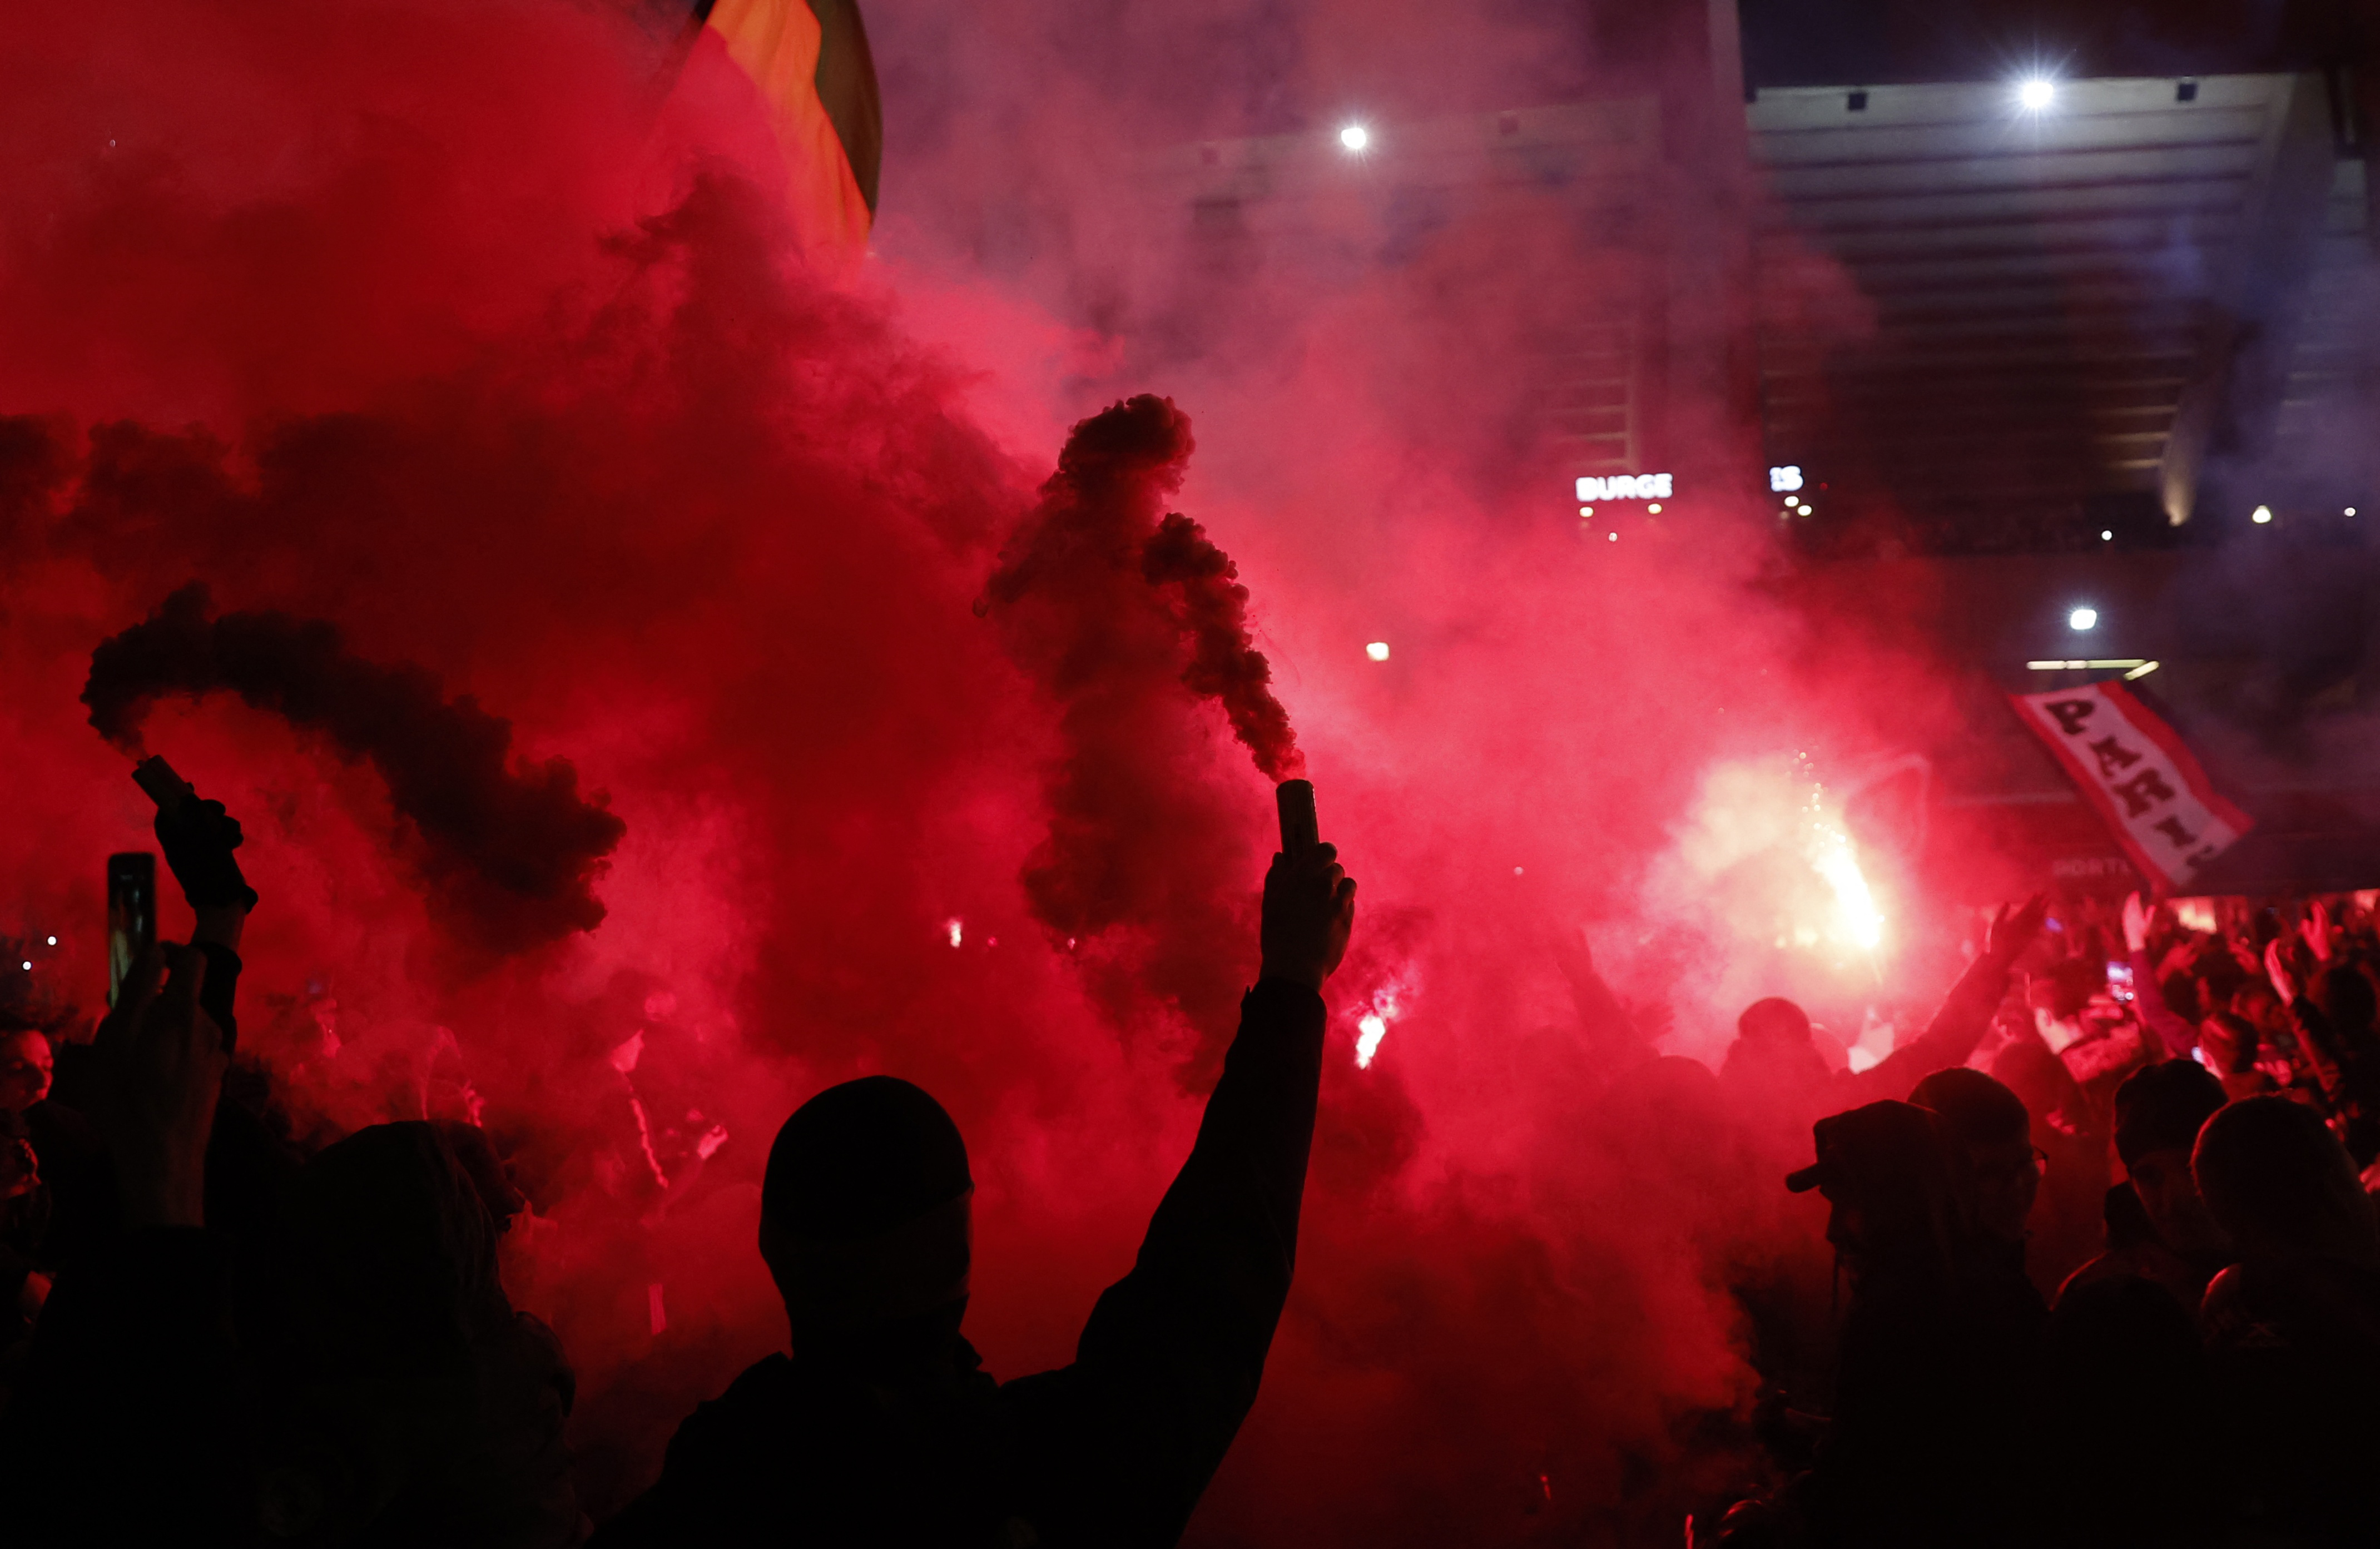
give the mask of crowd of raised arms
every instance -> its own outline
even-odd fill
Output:
[[[1003,1382],[987,1374],[961,1329],[969,1297],[971,1171],[960,1131],[931,1095],[880,1074],[820,1091],[787,1118],[768,1156],[754,1234],[784,1302],[789,1342],[682,1420],[652,1486],[599,1524],[580,1507],[564,1439],[575,1377],[554,1335],[507,1300],[496,1244],[524,1204],[485,1133],[463,1123],[386,1122],[304,1153],[284,1138],[262,1068],[236,1059],[240,935],[257,899],[236,862],[240,829],[217,804],[190,801],[160,816],[156,838],[196,916],[188,939],[136,962],[92,1037],[0,1026],[0,1543],[496,1545],[1166,1545],[1178,1541],[1254,1400],[1291,1282],[1322,1064],[1326,983],[1348,949],[1356,889],[1326,843],[1277,854],[1263,883],[1259,972],[1191,1151],[1154,1213],[1133,1268],[1091,1307],[1072,1365]],[[2003,908],[1932,1019],[1886,1049],[1847,1049],[1788,999],[1753,1003],[1718,1069],[1666,1056],[1575,946],[1562,962],[1607,1092],[1659,1090],[1757,1172],[1746,1187],[1820,1196],[1803,1219],[1837,1287],[1817,1329],[1777,1277],[1738,1276],[1744,1350],[1758,1376],[1756,1492],[1688,1520],[1692,1545],[2380,1545],[2380,1234],[2366,1180],[2380,1180],[2380,938],[2351,899],[2181,917],[2132,898],[2120,910]]]

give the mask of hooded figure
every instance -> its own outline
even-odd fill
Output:
[[[1099,1297],[1069,1367],[1000,1384],[960,1332],[969,1296],[971,1175],[959,1129],[930,1095],[888,1075],[848,1082],[814,1095],[785,1122],[771,1152],[763,1185],[759,1246],[784,1299],[793,1349],[759,1361],[679,1426],[656,1484],[599,1531],[599,1545],[1167,1545],[1176,1542],[1253,1401],[1293,1275],[1301,1199],[1318,1095],[1325,1009],[1318,989],[1345,950],[1354,891],[1325,844],[1276,858],[1264,898],[1264,962],[1189,1157],[1157,1209],[1131,1273]]]
[[[265,1386],[270,1418],[261,1504],[267,1531],[288,1540],[560,1549],[583,1542],[589,1528],[567,1478],[562,1432],[575,1395],[575,1379],[549,1329],[511,1306],[497,1274],[497,1228],[482,1191],[439,1125],[420,1121],[374,1125],[330,1146],[310,1161],[299,1191],[291,1339],[262,1356],[278,1369]]]

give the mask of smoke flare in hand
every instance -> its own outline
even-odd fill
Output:
[[[349,654],[335,625],[268,610],[212,615],[208,588],[194,582],[172,594],[152,617],[104,641],[95,649],[82,697],[101,735],[129,754],[142,751],[140,728],[151,708],[163,696],[229,692],[303,730],[323,732],[348,757],[369,759],[386,781],[393,805],[411,830],[400,842],[430,893],[434,912],[479,950],[502,955],[595,928],[605,914],[591,888],[626,829],[601,803],[580,798],[574,765],[561,757],[515,768],[510,723],[485,711],[468,696],[447,701],[434,674],[416,665],[372,662]]]
[[[1246,629],[1246,593],[1231,561],[1186,517],[1163,514],[1163,501],[1180,486],[1193,445],[1189,419],[1170,400],[1144,393],[1076,424],[1037,504],[1009,542],[979,608],[998,620],[1009,652],[1058,704],[1064,751],[1050,780],[1050,833],[1027,862],[1025,880],[1036,914],[1052,933],[1076,943],[1114,930],[1125,938],[1107,948],[1128,974],[1102,989],[1111,1015],[1130,1021],[1128,982],[1178,1010],[1198,1034],[1203,1053],[1216,1055],[1233,1023],[1235,964],[1223,946],[1242,934],[1229,901],[1240,896],[1236,854],[1246,848],[1244,812],[1219,805],[1212,786],[1189,772],[1211,758],[1184,693],[1218,699],[1261,770],[1278,781],[1299,768],[1293,735]]]

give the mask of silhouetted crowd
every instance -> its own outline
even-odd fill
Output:
[[[55,1049],[40,1027],[9,1028],[0,1066],[0,1283],[13,1320],[0,1334],[0,1541],[11,1544],[273,1543],[470,1546],[824,1544],[1158,1544],[1176,1540],[1253,1401],[1290,1283],[1321,1070],[1325,982],[1347,950],[1355,887],[1319,841],[1277,856],[1264,884],[1258,974],[1190,1155],[1157,1208],[1132,1271],[1098,1299],[1071,1365],[1003,1384],[988,1375],[960,1330],[970,1293],[972,1181],[965,1143],[935,1098],[890,1075],[857,1079],[819,1093],[784,1122],[767,1160],[756,1233],[785,1305],[793,1350],[758,1362],[680,1425],[654,1485],[598,1530],[579,1506],[563,1441],[576,1379],[552,1331],[511,1305],[498,1273],[497,1240],[524,1204],[481,1131],[464,1123],[379,1123],[306,1155],[291,1144],[252,1069],[235,1065],[239,940],[257,899],[237,866],[238,823],[196,795],[161,808],[156,836],[197,919],[190,939],[134,962],[93,1041]]]
[[[2118,912],[2082,904],[2050,921],[2039,902],[1995,922],[1987,945],[1925,1033],[1860,1073],[1789,1001],[1762,1001],[1746,1011],[1722,1075],[1806,1095],[1815,1154],[1785,1184],[1823,1195],[1842,1302],[1826,1371],[1795,1370],[1789,1339],[1755,1340],[1779,1482],[1730,1510],[1707,1541],[1736,1546],[1831,1544],[2345,1545],[2380,1543],[2380,1237],[2367,1184],[2380,1182],[2380,1037],[2374,1014],[2380,949],[2371,912],[2348,899],[2260,909],[2192,901],[2197,927],[2133,896]]]
[[[254,1067],[237,1065],[238,944],[257,899],[239,871],[237,822],[196,796],[160,811],[156,836],[196,917],[190,938],[134,962],[94,1039],[55,1044],[36,1026],[0,1031],[0,1541],[29,1545],[186,1543],[412,1545],[1165,1545],[1177,1541],[1252,1404],[1290,1287],[1322,1066],[1326,983],[1348,949],[1355,889],[1326,843],[1277,854],[1263,885],[1259,973],[1189,1156],[1158,1206],[1131,1272],[1099,1297],[1069,1366],[1001,1383],[961,1333],[970,1291],[972,1172],[960,1131],[932,1095],[889,1075],[831,1086],[788,1118],[768,1156],[755,1229],[792,1337],[679,1424],[655,1484],[599,1528],[580,1507],[564,1440],[576,1379],[555,1336],[506,1298],[496,1245],[525,1203],[483,1132],[465,1123],[380,1123],[310,1151],[292,1144]],[[1711,1122],[1780,1209],[1819,1196],[1831,1290],[1815,1315],[1784,1253],[1742,1256],[1732,1276],[1762,1395],[1750,1422],[1767,1458],[1758,1494],[1687,1525],[1697,1545],[2380,1545],[2380,1235],[2366,1181],[2380,1181],[2380,940],[2372,912],[2349,899],[2184,915],[2131,899],[2122,908],[2002,909],[1937,1012],[1907,1036],[1845,1046],[1784,998],[1750,1005],[1718,1069],[1655,1053],[1658,1028],[1614,996],[1578,941],[1561,962],[1612,1102],[1635,1099],[1692,1148]]]

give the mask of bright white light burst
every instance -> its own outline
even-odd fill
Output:
[[[1378,1012],[1366,1012],[1358,1022],[1359,1036],[1356,1046],[1356,1061],[1360,1069],[1367,1069],[1387,1032],[1387,1021]]]
[[[1367,148],[1369,141],[1368,129],[1359,124],[1349,124],[1339,131],[1339,140],[1343,149],[1350,152],[1361,152]]]
[[[1812,866],[1835,892],[1841,929],[1861,950],[1873,953],[1882,942],[1883,919],[1846,833],[1824,821],[1814,825],[1810,856]]]
[[[2029,112],[2040,112],[2049,107],[2055,100],[2056,89],[2054,82],[2045,78],[2031,78],[2020,83],[2017,90],[2017,99],[2020,106]]]

